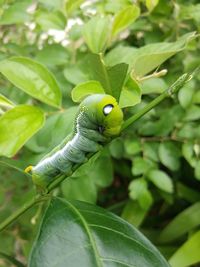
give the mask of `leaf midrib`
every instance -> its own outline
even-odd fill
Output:
[[[97,247],[94,239],[91,233],[91,231],[87,223],[87,222],[77,208],[72,205],[72,204],[67,201],[68,205],[71,209],[72,210],[78,215],[88,235],[89,239],[91,243],[91,246],[94,252],[95,259],[97,264],[97,267],[103,267],[103,266],[100,260],[98,259],[101,258],[97,249]]]

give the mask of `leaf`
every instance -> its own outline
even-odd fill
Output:
[[[146,6],[150,12],[154,9],[159,2],[159,0],[146,0]]]
[[[90,80],[89,75],[88,75],[83,71],[85,70],[82,70],[80,66],[74,65],[70,66],[67,66],[64,70],[64,75],[67,81],[74,85],[76,85],[80,83],[86,82],[86,81]]]
[[[142,94],[141,89],[138,84],[134,79],[130,78],[129,78],[121,92],[119,103],[120,107],[123,108],[133,106],[141,102],[141,96]]]
[[[151,161],[151,160],[144,158],[137,156],[139,157],[134,157],[132,164],[132,168],[131,170],[133,175],[137,176],[138,175],[144,174],[150,170],[151,169],[155,167],[154,162]]]
[[[196,264],[200,262],[200,256],[199,252],[200,246],[200,231],[198,231],[190,237],[189,240],[184,243],[172,256],[169,261],[171,267],[188,267],[194,264]]]
[[[42,64],[49,66],[58,66],[63,65],[67,63],[69,58],[68,52],[65,48],[60,45],[56,44],[51,44],[53,45],[46,45],[42,50],[38,50],[36,55],[35,60],[41,63]]]
[[[8,59],[7,59],[0,62],[0,72],[11,82],[16,86],[35,98],[45,103],[55,107],[60,107],[61,97],[61,93],[57,83],[50,71],[42,65],[28,58],[22,57],[13,57]]]
[[[150,78],[152,79],[148,79],[141,82],[140,85],[142,92],[142,94],[160,94],[167,89],[168,86],[164,80],[165,79],[157,78]]]
[[[28,14],[26,10],[30,4],[30,2],[26,1],[19,1],[21,2],[12,3],[8,8],[3,10],[3,14],[1,14],[0,23],[0,25],[4,25],[17,24],[23,23],[30,20],[30,14]]]
[[[48,117],[43,128],[40,130],[27,142],[25,146],[30,150],[33,152],[38,153],[45,153],[45,154],[49,152],[63,141],[66,137],[72,133],[74,124],[75,117],[77,113],[77,107],[72,107],[63,112],[56,113]]]
[[[78,8],[79,8],[83,1],[84,3],[84,0],[75,0],[77,1],[71,0],[66,0],[66,4],[65,4],[67,15],[69,15]]]
[[[148,210],[152,204],[153,200],[151,193],[148,190],[147,185],[147,181],[143,178],[139,178],[134,180],[130,183],[129,188],[130,192],[129,195],[132,200],[137,200],[139,203],[141,208],[145,210]]]
[[[173,171],[177,171],[180,167],[180,159],[181,153],[179,147],[173,142],[164,142],[159,145],[159,157],[162,164],[168,168]]]
[[[162,242],[170,242],[179,238],[193,229],[199,225],[200,225],[200,219],[199,221],[200,215],[200,202],[197,202],[177,215],[164,229],[161,233],[159,237],[159,241]]]
[[[174,191],[173,184],[171,179],[165,172],[158,170],[150,170],[147,174],[148,179],[158,188],[164,191],[164,192],[171,193]]]
[[[31,106],[22,105],[14,108],[8,111],[2,116],[0,118],[0,155],[11,157],[15,155],[17,151],[21,148],[28,139],[41,128],[44,122],[44,116],[43,112],[39,109],[35,107]]]
[[[107,67],[108,76],[109,76],[110,85],[112,89],[113,95],[117,100],[119,100],[121,93],[121,91],[125,81],[128,69],[128,65],[124,63],[123,63],[112,66],[113,67],[109,67],[111,68]],[[138,88],[134,90],[138,90],[137,93],[139,90]]]
[[[77,266],[85,267],[104,266],[133,266],[142,267],[146,266],[151,267],[165,267],[169,266],[168,264],[155,247],[137,230],[125,221],[113,214],[100,208],[83,202],[75,201],[69,201],[53,198],[46,212],[41,225],[40,231],[33,247],[29,260],[29,267],[47,267],[52,267],[56,265],[57,267],[70,266],[68,267]]]
[[[199,120],[200,118],[200,107],[197,105],[194,105],[190,106],[187,110],[185,117],[185,120],[188,121]]]
[[[106,54],[105,59],[105,63],[109,66],[111,66],[122,63],[126,63],[129,65],[131,65],[137,53],[137,51],[138,49],[133,47],[118,45],[120,46],[118,46],[114,48]],[[130,69],[130,66],[129,67]]]
[[[140,10],[138,6],[134,5],[129,5],[122,10],[118,12],[114,18],[114,19],[112,27],[112,35],[115,36],[120,32],[126,28],[130,25],[138,18],[140,14]]]
[[[75,87],[74,87],[72,91],[71,90],[72,100],[75,102],[80,102],[87,96],[91,94],[103,94],[105,93],[104,90],[101,85],[98,81],[89,81],[87,82],[86,82],[79,84]]]
[[[192,102],[194,93],[195,86],[195,82],[193,80],[188,83],[182,88],[180,90],[178,93],[178,98],[182,107],[186,109],[189,107]]]
[[[58,11],[51,12],[41,11],[41,10],[36,13],[36,17],[35,19],[37,24],[39,24],[41,28],[45,31],[47,31],[51,29],[62,30],[64,30],[66,26],[66,19],[62,12]]]
[[[121,217],[125,220],[137,227],[139,227],[142,223],[146,216],[148,211],[148,209],[146,210],[142,208],[141,207],[137,201],[129,200],[126,204],[123,210]]]
[[[194,31],[190,33],[184,35],[175,42],[169,43],[165,42],[159,43],[155,43],[144,46],[138,49],[137,53],[131,66],[132,66],[132,74],[136,77],[141,77],[153,70],[158,66],[160,65],[169,58],[178,52],[179,52],[185,49],[188,42],[192,39],[196,37]]]
[[[7,108],[9,109],[10,108],[14,107],[15,105],[12,101],[5,97],[4,95],[0,94],[0,107]]]
[[[200,192],[197,191],[181,183],[177,183],[176,185],[176,189],[178,197],[181,198],[182,198],[186,200],[191,203],[196,203],[194,202],[200,201]]]
[[[103,17],[95,16],[86,23],[83,28],[83,36],[86,43],[91,51],[91,52],[95,53],[99,53],[104,51],[106,47],[107,42],[109,37],[110,31],[109,29],[110,25],[110,19],[107,17]]]
[[[88,65],[92,67],[90,69],[90,74],[92,78],[93,79],[99,81],[107,94],[109,94],[115,97],[118,102],[120,94],[120,93],[126,77],[128,67],[127,64],[122,63],[120,64],[115,65],[111,67],[107,67],[104,63],[101,56],[97,54],[90,54],[88,58]]]

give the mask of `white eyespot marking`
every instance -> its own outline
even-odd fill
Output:
[[[106,105],[103,109],[103,112],[106,117],[112,110],[114,106],[111,104]]]

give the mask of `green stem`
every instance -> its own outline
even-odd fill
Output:
[[[180,77],[177,81],[164,92],[141,110],[137,113],[125,121],[122,127],[122,131],[124,130],[137,120],[143,116],[149,111],[159,104],[162,101],[166,98],[174,95],[180,88],[184,86],[185,83],[191,79],[196,71],[193,74],[189,75],[190,74],[185,74]],[[46,200],[46,198],[48,198],[50,192],[58,186],[66,177],[65,175],[61,175],[51,183],[48,187],[46,192],[42,195],[37,195],[27,202],[4,221],[0,224],[0,232],[4,229],[14,221],[20,216],[33,206],[39,202],[42,201]],[[77,165],[73,168],[73,172],[79,168],[82,164],[78,165]],[[96,153],[90,153],[88,158],[90,158]]]
[[[25,203],[19,209],[14,212],[0,224],[0,231],[4,230],[4,229],[19,217],[29,209],[36,204],[44,200],[46,200],[46,197],[39,195],[37,195]]]
[[[148,104],[142,109],[134,115],[125,121],[122,126],[122,131],[124,130],[131,125],[137,120],[143,116],[148,112],[155,107],[165,99],[168,97],[172,97],[181,87],[183,87],[186,82],[190,80],[191,76],[192,75],[187,74],[183,74],[178,80],[165,91],[160,95]]]

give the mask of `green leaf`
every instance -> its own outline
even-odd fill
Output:
[[[141,102],[141,96],[142,94],[141,89],[138,84],[134,79],[130,78],[129,78],[126,83],[124,87],[121,92],[119,103],[119,104],[121,108],[133,106]]]
[[[22,57],[12,57],[12,58],[4,60],[0,62],[0,72],[11,82],[16,86],[35,98],[43,102],[55,107],[60,107],[61,97],[61,93],[57,83],[50,71],[42,65],[28,58]]]
[[[179,238],[193,229],[199,225],[200,225],[200,219],[199,221],[200,215],[200,202],[198,202],[183,211],[176,216],[164,229],[161,233],[159,237],[159,241],[162,242],[170,242]]]
[[[66,179],[62,184],[61,189],[62,187],[62,192],[66,199],[71,199],[83,201],[90,203],[95,203],[97,200],[97,188],[92,178],[93,177],[82,175],[84,176],[82,176],[75,178],[74,177],[72,178]]]
[[[86,82],[86,81],[90,80],[89,75],[82,70],[80,66],[74,65],[70,66],[69,66],[64,69],[64,75],[67,81],[74,85],[76,85],[80,83]]]
[[[159,2],[159,0],[146,0],[146,6],[150,12],[154,9]]]
[[[45,31],[48,31],[49,29],[64,30],[66,26],[66,19],[62,12],[58,11],[50,12],[41,11],[40,9],[40,11],[36,13],[36,17],[35,19],[37,24],[39,24],[41,28]]]
[[[195,82],[193,80],[188,83],[182,88],[180,90],[178,93],[178,96],[181,106],[186,109],[190,106],[191,102],[192,104],[193,97],[195,86]]]
[[[144,158],[137,156],[139,157],[134,157],[132,164],[132,168],[131,170],[133,175],[135,175],[135,176],[143,174],[147,172],[151,169],[155,167],[154,163],[151,160]]]
[[[14,108],[8,111],[2,116],[0,118],[0,155],[11,157],[16,154],[16,153],[32,135],[38,131],[42,126],[44,122],[44,116],[43,112],[39,109],[35,107],[31,106],[22,105]]]
[[[47,266],[49,267],[74,266],[89,267],[100,266],[119,266],[142,267],[146,266],[151,267],[165,267],[169,266],[165,259],[161,255],[155,247],[137,230],[125,221],[109,212],[98,207],[83,202],[73,201],[67,201],[53,198],[44,216],[40,230],[32,250],[29,260],[29,267]]]
[[[121,93],[121,91],[125,81],[128,69],[128,65],[124,63],[120,63],[122,64],[118,64],[111,67],[107,67],[108,76],[109,76],[110,85],[112,89],[113,95],[117,100],[119,100]],[[139,91],[138,87],[134,84],[135,85],[134,89],[137,90],[137,92]],[[132,87],[134,86],[131,83]],[[134,83],[133,81],[132,83]],[[136,89],[135,88],[136,86]]]
[[[195,168],[197,161],[197,157],[195,156],[194,145],[193,141],[191,141],[184,143],[182,146],[182,153],[184,157],[189,163],[193,168]]]
[[[157,78],[153,78],[145,80],[141,82],[140,81],[140,86],[142,90],[142,94],[160,94],[165,90],[166,90],[168,86],[164,80],[165,79]]]
[[[104,17],[95,16],[86,23],[83,28],[83,36],[88,46],[93,53],[99,53],[104,51],[106,47],[107,42],[109,37],[110,31],[109,29],[110,25],[110,19],[107,17],[102,18]]]
[[[175,42],[169,43],[166,42],[150,44],[139,48],[133,62],[132,63],[132,73],[135,77],[139,77],[143,76],[153,70],[158,66],[160,65],[169,58],[179,52],[185,49],[187,44],[190,40],[195,38],[195,32],[191,32],[191,33],[186,34],[180,38]]]
[[[84,3],[84,0],[75,0],[77,1],[71,0],[66,0],[66,4],[65,4],[67,15],[69,15],[78,8],[79,8],[83,1]]]
[[[165,172],[158,170],[150,170],[147,174],[148,179],[158,188],[164,191],[164,192],[171,193],[174,191],[173,184],[171,179]]]
[[[200,192],[197,191],[181,183],[177,183],[176,185],[176,189],[178,197],[186,200],[191,203],[196,203],[194,202],[200,201]]]
[[[127,64],[122,63],[111,67],[107,67],[103,61],[101,55],[97,54],[90,54],[88,58],[88,65],[91,66],[90,70],[90,74],[92,78],[93,79],[99,81],[107,94],[109,94],[115,97],[118,102],[121,91],[123,85],[126,77],[128,67]]]
[[[46,45],[42,50],[38,50],[36,55],[35,60],[41,63],[42,64],[49,66],[58,66],[66,64],[68,62],[69,56],[68,52],[65,48],[58,44],[54,44],[50,45]]]
[[[187,121],[191,121],[198,120],[200,119],[200,107],[197,105],[193,105],[191,106],[187,109],[187,111],[185,116],[185,120]]]
[[[181,153],[179,148],[175,142],[170,142],[170,141],[168,142],[164,142],[160,144],[159,149],[159,157],[162,164],[168,168],[173,171],[177,171],[180,167],[180,159]]]
[[[134,60],[135,57],[137,53],[137,49],[133,47],[131,47],[119,45],[107,53],[105,57],[105,63],[109,66],[111,66],[122,63],[126,63],[129,65],[131,65]],[[129,67],[130,69],[130,66]]]
[[[75,102],[80,102],[87,96],[91,94],[104,94],[105,92],[100,83],[101,82],[95,81],[89,81],[79,84],[75,87],[74,87],[72,91],[71,90],[72,100]]]
[[[129,195],[131,199],[136,200],[139,202],[141,208],[145,210],[148,210],[152,204],[153,200],[153,199],[150,192],[148,190],[147,186],[147,182],[146,180],[142,178],[139,178],[134,180],[130,183],[129,188],[130,192]]]
[[[10,100],[4,96],[5,95],[0,94],[0,107],[9,109],[15,106],[15,104]]]
[[[169,261],[171,267],[188,267],[194,264],[196,264],[200,262],[200,255],[199,251],[200,245],[200,231],[198,231],[190,237],[190,239],[183,244],[172,256]]]
[[[30,2],[26,1],[19,1],[21,2],[12,3],[8,8],[3,10],[3,14],[1,14],[0,23],[0,25],[7,25],[14,24],[18,24],[26,22],[30,20],[31,15],[27,13],[27,9],[30,4]]]
[[[140,10],[138,6],[134,5],[130,5],[128,6],[122,10],[118,12],[114,18],[113,24],[112,27],[112,35],[115,36],[120,32],[125,29],[130,25],[138,18],[140,14]]]
[[[141,207],[137,201],[129,200],[126,204],[123,210],[121,217],[130,223],[137,227],[139,227],[142,223],[146,216],[148,211],[148,209],[145,209],[141,208]]]

